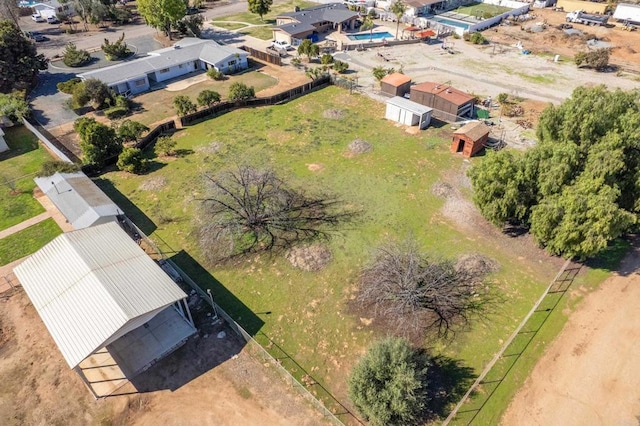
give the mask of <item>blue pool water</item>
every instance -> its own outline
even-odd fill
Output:
[[[372,39],[374,40],[385,39],[391,40],[394,39],[394,36],[388,32],[374,32],[373,34],[367,33],[363,33],[351,35],[347,36],[351,40],[362,41]]]
[[[429,20],[440,23],[446,25],[461,28],[467,30],[470,26],[470,24],[460,21],[445,18],[439,17],[431,17],[433,18],[429,18]]]
[[[20,1],[19,4],[20,7],[31,7],[38,3],[39,2],[31,0],[29,1]]]

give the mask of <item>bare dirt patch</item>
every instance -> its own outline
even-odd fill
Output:
[[[76,373],[69,369],[32,305],[23,291],[17,291],[11,297],[0,299],[0,328],[2,336],[0,343],[0,373],[3,383],[0,393],[0,425],[49,424],[199,425],[206,424],[234,425],[243,424],[304,425],[324,424],[322,416],[311,408],[299,397],[290,393],[286,383],[273,371],[273,367],[265,367],[249,356],[243,342],[225,325],[226,336],[220,340],[216,336],[214,328],[222,325],[207,325],[210,334],[201,334],[170,356],[162,360],[121,389],[121,393],[138,392],[131,395],[124,395],[96,401]]]
[[[637,395],[640,384],[640,370],[636,367],[640,350],[640,308],[640,276],[637,271],[640,266],[640,251],[636,248],[624,261],[621,269],[624,273],[614,275],[605,281],[598,290],[588,295],[571,316],[560,335],[556,338],[536,365],[524,386],[512,401],[502,420],[503,425],[540,425],[544,424],[573,425],[636,425],[640,416],[640,400]]]
[[[330,249],[326,245],[320,244],[313,244],[313,245],[301,247],[295,247],[288,251],[286,255],[287,260],[295,267],[307,271],[317,271],[322,269],[330,262],[332,257]]]
[[[196,151],[201,153],[208,154],[215,154],[219,152],[223,147],[223,143],[219,141],[214,141],[208,144],[208,145],[197,148]]]
[[[167,184],[166,178],[162,176],[158,176],[149,178],[142,183],[139,187],[140,190],[145,191],[155,191],[163,189]]]
[[[328,119],[332,119],[339,120],[344,118],[346,114],[343,110],[335,109],[328,109],[324,111],[323,112],[323,117]]]
[[[320,172],[325,169],[323,164],[315,163],[310,163],[312,164],[307,164],[308,171],[309,170],[313,172]]]

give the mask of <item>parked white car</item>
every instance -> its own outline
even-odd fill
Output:
[[[37,14],[32,14],[31,17],[32,20],[36,22],[41,23],[46,22],[46,21],[41,15]]]
[[[289,50],[293,50],[295,48],[288,43],[288,42],[280,40],[276,40],[271,43],[270,47],[273,47],[279,49]]]

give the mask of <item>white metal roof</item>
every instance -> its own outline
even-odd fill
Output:
[[[428,107],[405,98],[398,96],[388,99],[385,103],[396,106],[409,111],[415,114],[420,115],[427,113],[432,111],[432,108]]]
[[[171,279],[115,222],[113,222],[60,235],[14,269],[15,273],[70,367],[74,367],[91,354],[137,326],[141,325],[167,306],[187,296]]]
[[[57,173],[48,177],[38,177],[34,180],[39,187],[62,213],[75,230],[88,227],[98,222],[102,223],[101,218],[112,217],[122,214],[122,210],[90,179],[82,172],[75,173]]]
[[[199,59],[212,65],[216,65],[236,56],[243,57],[249,56],[248,52],[231,46],[223,46],[212,40],[192,38],[186,38],[176,43],[171,47],[149,52],[147,56],[107,67],[78,74],[79,77],[84,79],[95,78],[109,85],[116,84],[144,77],[149,73],[186,63]]]

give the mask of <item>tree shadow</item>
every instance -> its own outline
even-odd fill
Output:
[[[452,404],[457,402],[466,392],[471,384],[475,380],[476,375],[473,369],[463,364],[461,360],[439,355],[440,356],[430,357],[430,364],[427,373],[427,392],[428,396],[427,411],[428,409],[427,419],[431,421],[446,417],[449,413]]]
[[[596,256],[585,261],[584,264],[592,269],[600,269],[609,272],[615,272],[622,276],[627,276],[634,273],[638,273],[638,262],[637,258],[640,253],[640,234],[630,234],[625,237],[617,239],[609,243],[608,247]]]

